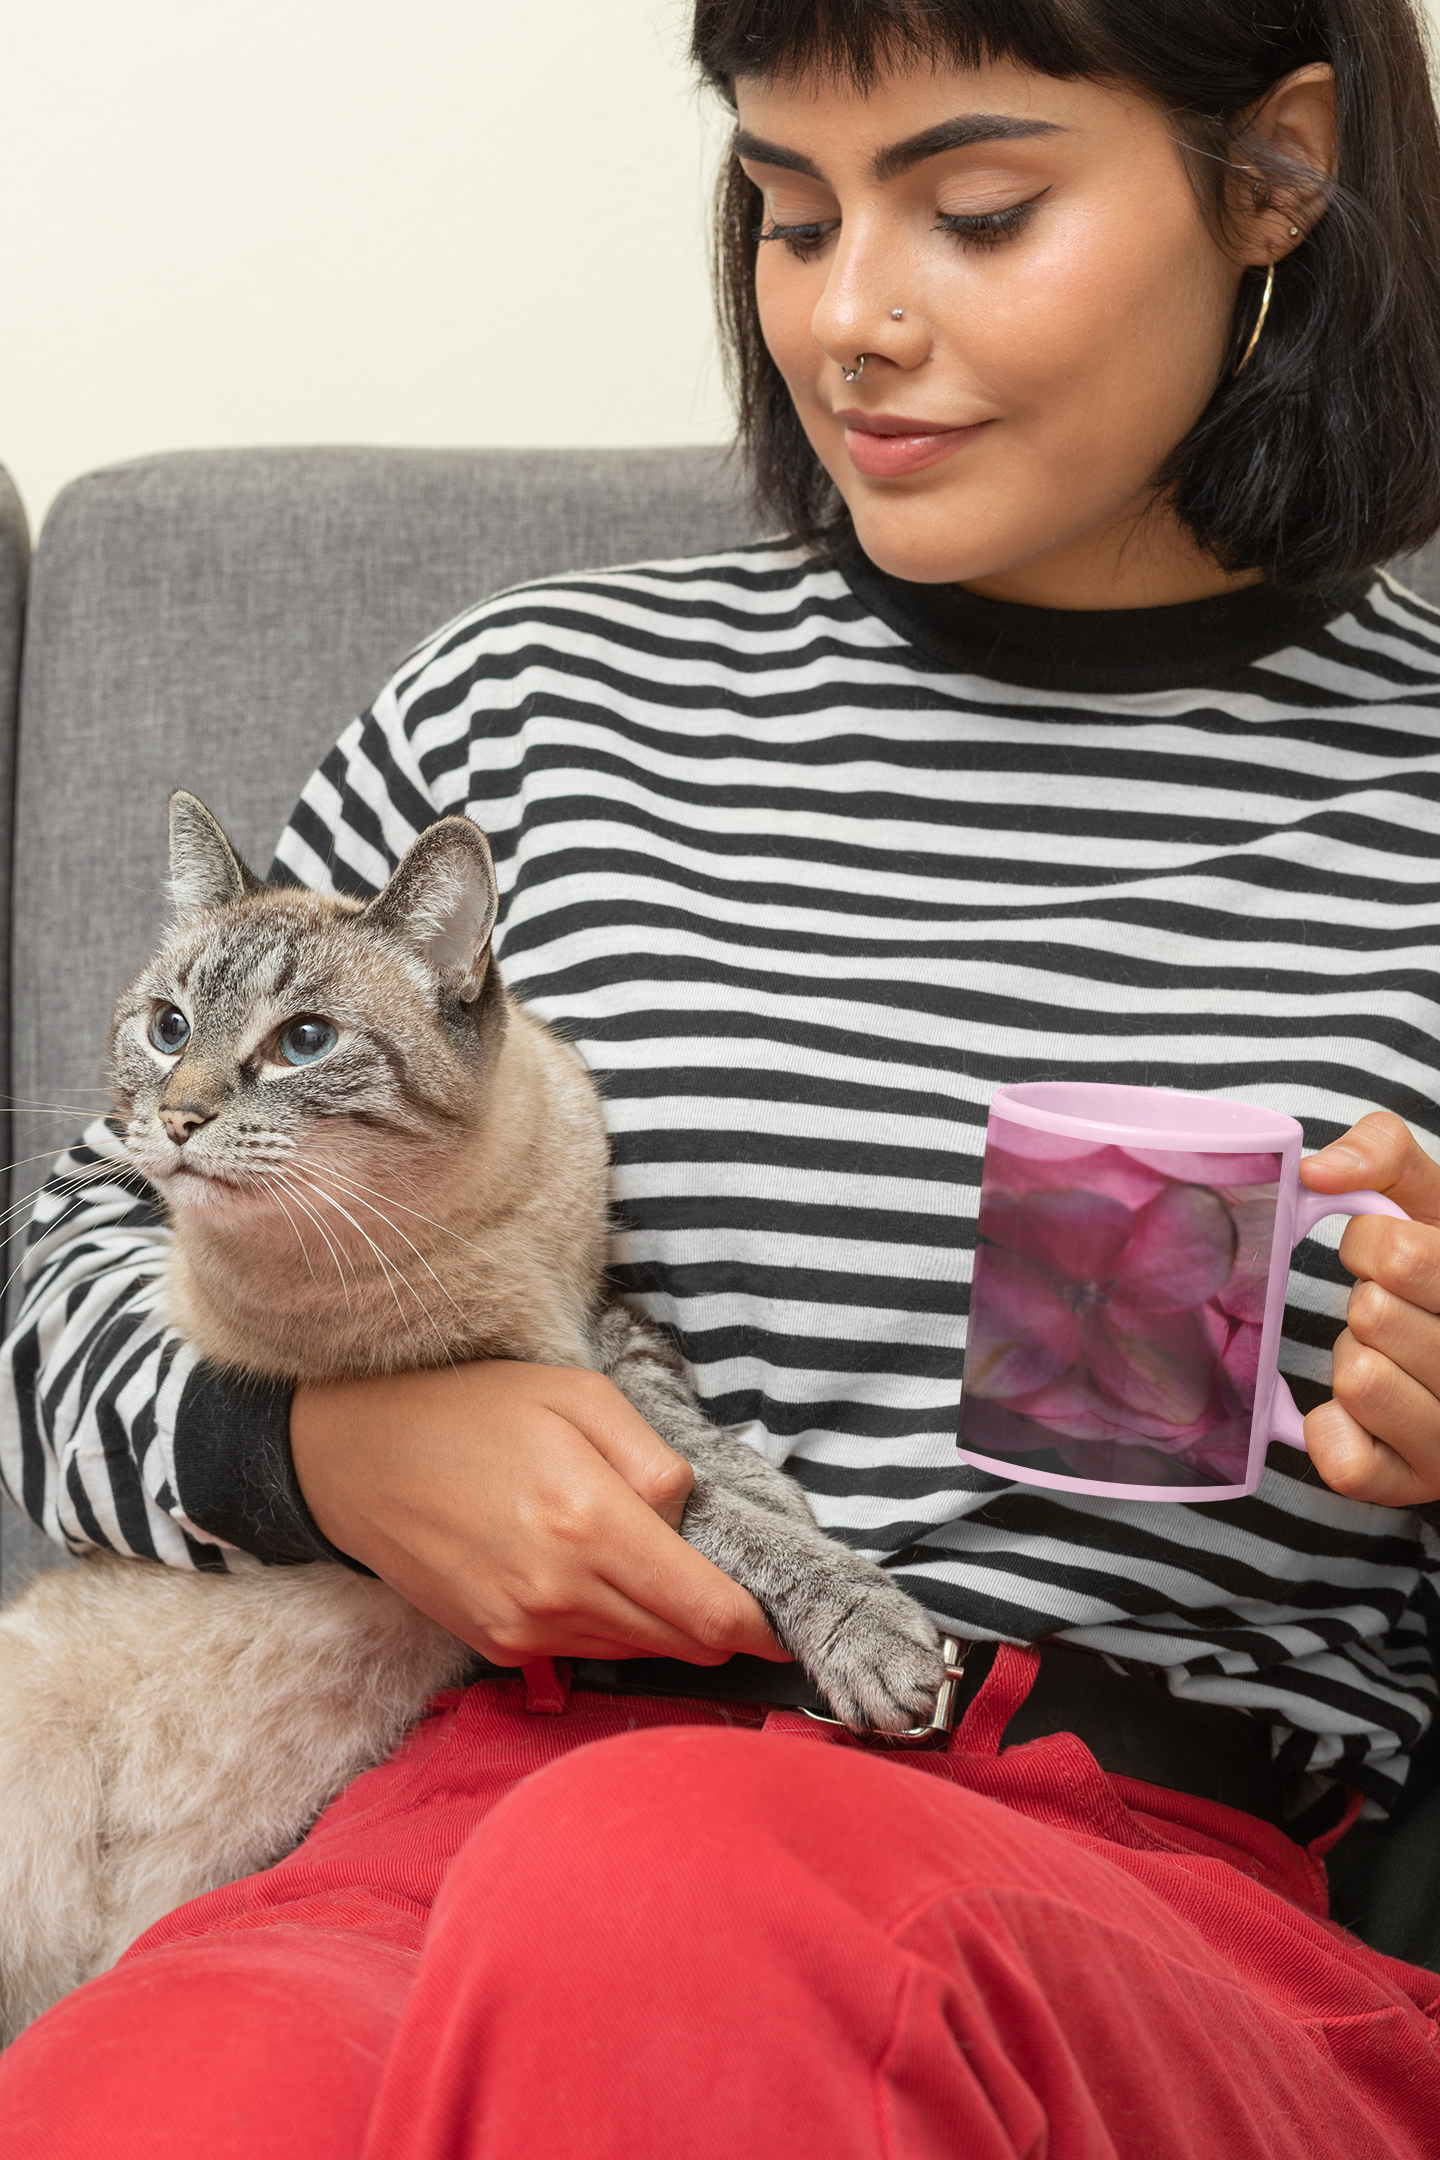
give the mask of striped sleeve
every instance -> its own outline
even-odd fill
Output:
[[[153,1559],[172,1567],[225,1571],[324,1558],[342,1559],[314,1525],[296,1482],[288,1444],[289,1389],[242,1386],[213,1371],[165,1318],[163,1273],[170,1234],[154,1192],[130,1168],[116,1132],[102,1119],[56,1164],[36,1203],[24,1266],[25,1296],[16,1327],[0,1352],[0,1475],[7,1493],[56,1544],[75,1554],[96,1548]]]

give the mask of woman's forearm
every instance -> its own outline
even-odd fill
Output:
[[[296,1391],[289,1428],[296,1471],[311,1512],[327,1538],[487,1657],[506,1665],[549,1653],[601,1657],[665,1655],[713,1664],[738,1651],[775,1656],[777,1648],[757,1603],[676,1535],[692,1474],[610,1382],[595,1374],[503,1360],[361,1381],[304,1385]]]

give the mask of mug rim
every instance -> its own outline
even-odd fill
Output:
[[[1195,1153],[1281,1152],[1303,1144],[1303,1130],[1297,1119],[1254,1103],[1172,1089],[1090,1081],[1043,1081],[1002,1086],[992,1096],[988,1114],[1036,1129],[1122,1146]],[[1118,1117],[1103,1119],[1049,1105],[1046,1098],[1078,1096],[1111,1099],[1118,1112],[1128,1098],[1154,1107],[1157,1098],[1168,1098],[1177,1107],[1190,1109],[1193,1124],[1181,1114],[1173,1128]],[[1217,1110],[1242,1113],[1240,1117],[1207,1125],[1203,1114]]]

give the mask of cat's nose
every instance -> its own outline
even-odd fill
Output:
[[[160,1120],[172,1142],[178,1147],[183,1146],[193,1133],[213,1120],[216,1113],[205,1109],[199,1104],[190,1103],[174,1106],[161,1105],[158,1113]]]

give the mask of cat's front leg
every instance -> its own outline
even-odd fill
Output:
[[[699,1470],[712,1470],[729,1490],[739,1492],[759,1506],[812,1527],[815,1519],[798,1484],[733,1434],[710,1423],[697,1404],[681,1359],[661,1330],[617,1299],[603,1310],[593,1332],[598,1366],[667,1444]]]
[[[937,1630],[922,1609],[872,1562],[810,1524],[781,1516],[727,1487],[723,1470],[699,1469],[681,1528],[687,1540],[759,1601],[778,1636],[848,1726],[898,1732],[926,1721],[946,1672]]]

